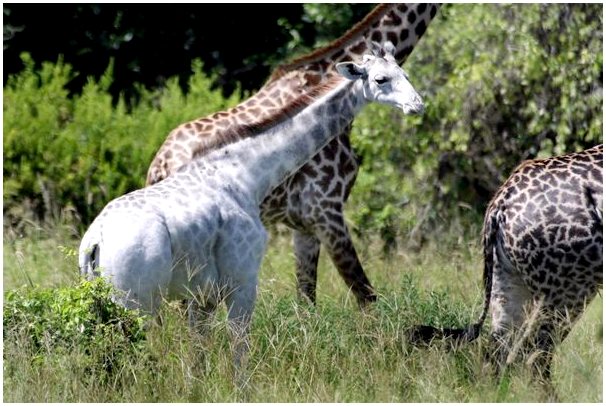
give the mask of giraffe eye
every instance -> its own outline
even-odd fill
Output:
[[[382,85],[388,82],[389,82],[389,78],[388,78],[385,76],[377,76],[375,77],[375,81],[378,85]]]

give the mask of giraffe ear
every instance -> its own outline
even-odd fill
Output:
[[[366,70],[363,66],[355,64],[354,62],[342,62],[336,64],[336,68],[339,73],[346,78],[350,80],[356,80],[360,78],[366,77]]]

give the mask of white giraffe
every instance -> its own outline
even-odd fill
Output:
[[[424,108],[422,100],[409,82],[406,74],[394,60],[394,46],[387,42],[384,49],[373,43],[373,55],[365,55],[361,66],[350,61],[337,64],[340,77],[299,98],[265,122],[252,128],[245,125],[232,128],[246,139],[226,146],[195,160],[168,178],[152,186],[134,191],[111,201],[92,223],[82,240],[79,252],[79,265],[82,273],[90,277],[101,275],[126,295],[116,299],[125,306],[154,314],[162,299],[191,298],[193,294],[207,316],[223,299],[228,307],[228,318],[234,344],[234,361],[237,369],[247,351],[247,334],[255,302],[258,273],[267,242],[266,231],[260,219],[259,205],[269,192],[297,170],[336,135],[342,133],[364,105],[375,102],[396,106],[406,114],[421,113]]]

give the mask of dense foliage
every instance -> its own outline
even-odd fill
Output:
[[[443,6],[405,65],[415,86],[425,97],[427,110],[423,117],[407,118],[384,106],[370,106],[356,119],[351,141],[364,162],[348,206],[352,223],[360,235],[379,231],[386,242],[393,243],[398,236],[407,235],[416,238],[430,227],[454,218],[451,214],[465,212],[479,217],[492,193],[521,160],[582,149],[602,142],[602,4],[548,4],[482,5],[460,4]],[[98,80],[90,77],[80,94],[70,95],[67,88],[76,74],[63,59],[37,67],[30,55],[23,54],[24,70],[8,78],[4,91],[4,211],[7,224],[15,225],[33,213],[36,218],[59,217],[67,211],[75,212],[85,226],[110,199],[143,185],[148,165],[170,129],[183,121],[215,112],[240,101],[239,95],[226,99],[219,90],[212,90],[217,77],[203,72],[203,64],[195,62],[184,93],[176,76],[167,80],[165,86],[150,91],[139,85],[140,99],[130,107],[124,96],[113,102],[110,91],[116,60]],[[324,29],[324,24],[338,24],[344,31],[346,22],[330,16],[326,5],[305,5],[306,19]],[[280,24],[291,32],[289,46],[298,50],[305,45],[299,34],[305,28],[281,19]],[[317,41],[326,41],[328,34],[322,33]]]
[[[181,91],[176,78],[169,80],[165,88],[151,91],[141,88],[141,101],[128,110],[122,98],[114,107],[108,89],[112,81],[112,64],[99,81],[90,79],[80,94],[69,97],[65,87],[73,75],[70,66],[60,61],[55,64],[46,63],[37,71],[29,55],[25,53],[22,57],[26,67],[19,75],[11,76],[4,90],[4,193],[5,217],[13,227],[33,213],[36,218],[58,218],[66,212],[74,212],[87,224],[108,201],[117,196],[143,186],[147,169],[157,149],[171,129],[184,121],[218,111],[237,102],[236,98],[225,99],[218,90],[211,90],[212,79],[203,74],[201,62],[194,62],[186,95]]]
[[[476,201],[485,202],[514,167],[522,160],[580,150],[602,142],[603,62],[602,4],[519,4],[482,6],[460,5],[447,8],[442,21],[436,21],[414,54],[414,62],[409,65],[420,88],[428,92],[429,109],[420,126],[405,129],[412,138],[430,137],[431,143],[419,142],[406,150],[437,159],[436,171],[440,199],[462,200],[470,204]]]

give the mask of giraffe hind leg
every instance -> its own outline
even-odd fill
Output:
[[[294,248],[296,260],[297,284],[298,293],[300,298],[308,300],[312,304],[316,305],[317,269],[320,250],[320,242],[313,234],[307,234],[294,229],[293,238]]]
[[[532,303],[532,295],[520,275],[504,261],[499,255],[495,255],[495,260],[493,271],[493,277],[491,307],[491,348],[486,355],[486,359],[492,364],[497,375],[501,373],[504,367],[512,363],[525,339],[521,330],[526,320],[528,304]]]

